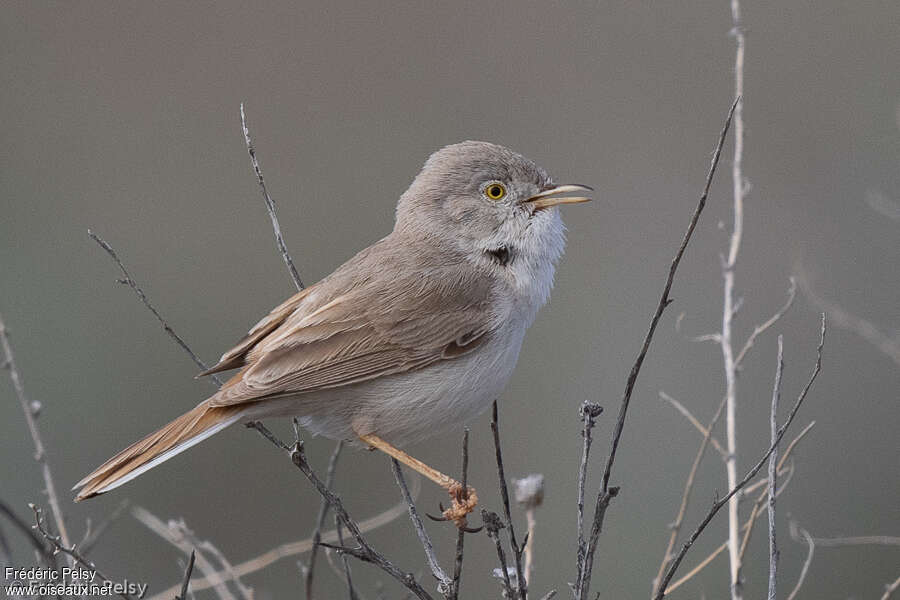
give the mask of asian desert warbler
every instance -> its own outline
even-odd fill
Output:
[[[564,228],[557,205],[590,200],[579,194],[592,189],[582,185],[555,185],[543,169],[519,154],[492,143],[469,141],[445,147],[432,155],[397,204],[395,227],[390,234],[357,254],[326,278],[292,296],[260,321],[205,374],[240,369],[218,392],[164,427],[114,456],[77,484],[77,501],[112,490],[232,424],[274,416],[296,416],[310,432],[379,448],[450,490],[457,512],[446,515],[459,523],[476,500],[451,479],[397,449],[478,416],[502,392],[515,366],[525,333],[552,290],[555,264],[564,250]]]

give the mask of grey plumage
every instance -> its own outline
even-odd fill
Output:
[[[415,441],[478,415],[502,390],[515,365],[524,334],[550,293],[555,263],[564,249],[564,229],[555,204],[583,201],[587,198],[558,198],[555,192],[587,189],[580,186],[555,187],[545,171],[526,158],[503,147],[485,142],[462,142],[434,152],[398,203],[394,231],[353,257],[325,279],[293,296],[264,318],[207,373],[241,368],[218,392],[186,415],[117,455],[79,483],[79,499],[109,491],[233,422],[276,415],[298,416],[313,433],[348,439],[371,432],[397,445]]]

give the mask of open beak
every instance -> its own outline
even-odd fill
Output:
[[[543,209],[562,204],[571,204],[587,202],[592,199],[587,196],[568,196],[560,194],[594,192],[593,188],[585,185],[575,184],[564,184],[552,188],[539,193],[522,202],[532,207],[535,212]]]

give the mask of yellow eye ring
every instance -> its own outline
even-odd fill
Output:
[[[505,186],[499,182],[490,182],[485,187],[483,192],[486,197],[491,200],[498,201],[505,197],[507,192]]]

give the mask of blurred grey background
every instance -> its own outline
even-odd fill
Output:
[[[394,204],[432,150],[463,139],[485,139],[508,145],[544,165],[558,180],[591,183],[599,201],[564,211],[571,232],[553,296],[529,334],[515,375],[500,404],[509,475],[542,472],[547,480],[546,503],[538,513],[535,595],[556,587],[563,598],[574,575],[574,500],[579,437],[578,405],[587,398],[607,407],[596,432],[591,490],[599,478],[617,405],[671,259],[698,196],[719,129],[732,98],[733,41],[727,1],[672,3],[219,3],[7,2],[0,18],[0,303],[29,395],[45,405],[39,422],[59,488],[66,490],[101,460],[205,398],[212,389],[128,289],[116,284],[117,268],[85,234],[89,227],[113,244],[161,312],[202,357],[211,361],[293,288],[280,259],[240,133],[238,107],[242,101],[287,242],[305,282],[314,282],[392,228]],[[739,341],[783,303],[789,276],[803,270],[818,296],[868,320],[896,345],[900,316],[898,289],[900,170],[900,6],[895,2],[769,2],[744,2],[747,36],[745,173],[752,183],[736,280],[744,304],[735,324]],[[730,139],[721,169],[637,387],[612,482],[623,487],[607,516],[593,584],[604,598],[647,598],[699,437],[686,421],[656,397],[662,388],[707,421],[724,389],[719,347],[687,340],[718,327],[722,299],[720,261],[731,221]],[[797,474],[779,504],[784,594],[793,585],[806,551],[786,536],[789,514],[816,536],[900,534],[900,368],[855,332],[833,326],[825,351],[824,369],[793,429],[818,422],[796,453]],[[255,433],[234,428],[103,498],[65,508],[75,538],[126,498],[166,519],[182,516],[201,538],[212,540],[234,563],[310,533],[320,500],[306,480]],[[792,310],[754,349],[739,382],[740,470],[748,468],[766,447],[776,333],[786,336],[785,403],[794,398],[813,367],[819,309],[801,294]],[[819,548],[801,598],[874,598],[900,573],[897,547]],[[92,557],[112,576],[151,583],[151,593],[180,580],[179,553],[128,516],[108,532]],[[27,518],[27,501],[43,502],[40,475],[17,402],[5,377],[0,390],[0,495]],[[385,456],[349,451],[343,456],[336,484],[354,515],[362,519],[400,500]],[[486,508],[500,508],[487,414],[473,424],[471,480]],[[498,597],[499,587],[488,575],[496,557],[486,536],[468,540],[464,597]],[[411,571],[427,571],[406,517],[371,534],[372,542]],[[262,599],[299,594],[296,558],[246,578]],[[726,485],[720,460],[709,455],[685,525],[692,527]],[[724,555],[673,598],[724,597],[727,567]],[[460,431],[411,450],[426,462],[454,472],[459,464]],[[746,595],[759,598],[765,588],[764,527],[758,528],[749,551]],[[724,513],[690,553],[683,573],[725,539]],[[355,563],[354,572],[368,598],[380,580],[392,598],[403,595],[380,571]],[[343,586],[323,562],[317,578],[321,597],[343,597]],[[446,525],[429,525],[447,566],[455,536]],[[314,464],[323,469],[333,443],[314,438],[307,447]],[[20,563],[32,560],[26,542],[0,521]],[[418,503],[434,512],[442,492],[426,485]]]

